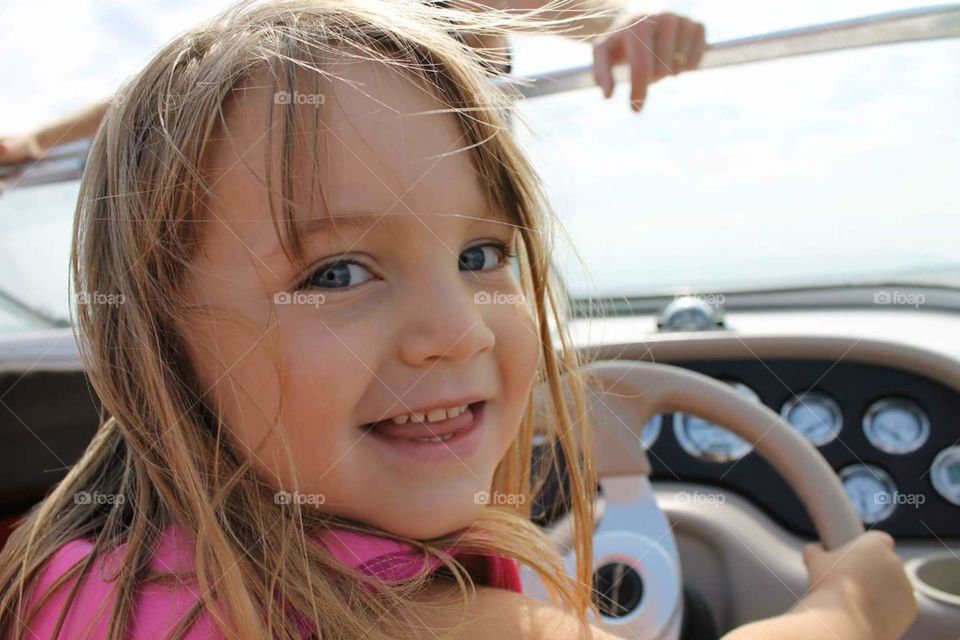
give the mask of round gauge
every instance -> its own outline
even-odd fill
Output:
[[[871,524],[879,522],[889,517],[895,511],[897,488],[893,480],[889,474],[881,469],[872,465],[862,464],[857,464],[845,468],[840,473],[840,479],[846,492],[864,523]]]
[[[781,415],[800,433],[815,446],[823,446],[837,438],[842,428],[842,415],[839,405],[829,396],[819,391],[807,391],[788,400],[781,409]]]
[[[646,451],[656,442],[662,428],[663,418],[663,414],[658,414],[651,417],[644,426],[641,433],[641,444]]]
[[[752,447],[749,443],[725,429],[694,416],[677,413],[674,419],[674,430],[677,440],[687,453],[701,460],[712,462],[728,462],[741,458],[751,451]],[[754,402],[760,402],[759,396],[748,386],[740,382],[722,381],[733,386],[740,395]]]
[[[867,410],[863,419],[863,429],[868,440],[877,448],[890,454],[905,454],[915,451],[925,444],[930,435],[930,422],[924,411],[914,402],[900,398],[884,398],[873,403]]]
[[[952,446],[940,452],[933,461],[931,468],[931,479],[934,487],[943,498],[956,505],[960,506],[960,446]]]

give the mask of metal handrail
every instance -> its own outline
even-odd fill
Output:
[[[960,37],[960,3],[937,7],[929,7],[893,12],[781,31],[721,42],[709,45],[699,66],[699,70],[847,49],[907,42]],[[82,175],[88,147],[50,154],[35,162],[0,167],[0,191],[77,179]],[[591,64],[523,78],[507,77],[496,79],[496,84],[513,91],[520,97],[527,99],[592,87],[594,83]],[[617,66],[612,73],[617,83],[630,79],[627,66]]]
[[[90,146],[90,140],[84,140],[54,148],[38,160],[9,165],[0,165],[0,194],[6,190],[74,180],[78,179],[82,176]]]
[[[701,70],[839,50],[907,42],[960,37],[960,3],[938,7],[929,7],[893,12],[781,31],[721,42],[709,45],[697,70]],[[531,78],[505,78],[498,81],[501,86],[513,88],[525,99],[592,87],[594,83],[592,64],[545,73]],[[629,67],[619,66],[614,69],[614,78],[617,83],[629,81]]]

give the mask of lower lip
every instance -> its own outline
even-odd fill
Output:
[[[428,462],[438,462],[453,459],[463,460],[473,454],[479,448],[481,441],[481,429],[486,410],[486,401],[469,406],[472,416],[451,438],[439,442],[419,441],[414,439],[393,437],[384,435],[374,430],[368,430],[368,435],[378,442],[385,444],[398,453],[410,459]],[[448,421],[458,420],[462,418],[459,416]],[[447,421],[442,421],[435,424],[442,425]]]

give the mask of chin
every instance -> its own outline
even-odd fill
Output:
[[[435,504],[407,505],[402,513],[398,514],[387,522],[370,523],[392,534],[418,540],[433,539],[470,526],[482,512],[484,505],[475,503],[473,491],[463,499],[448,500],[442,505]]]

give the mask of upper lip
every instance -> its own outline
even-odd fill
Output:
[[[434,409],[457,407],[467,405],[486,400],[486,396],[474,394],[448,400],[440,400],[429,403],[416,408],[406,408],[400,400],[396,403],[402,405],[388,415],[371,422],[364,423],[365,426],[392,419],[392,418],[413,413],[420,413],[425,414]]]

